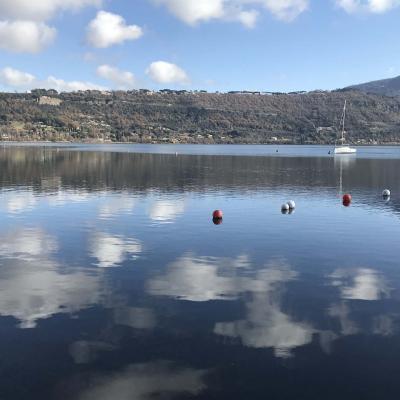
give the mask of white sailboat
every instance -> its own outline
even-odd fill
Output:
[[[334,154],[355,154],[357,151],[357,149],[353,148],[346,144],[345,143],[345,124],[346,112],[347,100],[345,100],[345,102],[342,116],[341,129],[342,135],[340,140],[341,144],[340,145],[336,145],[334,150]]]

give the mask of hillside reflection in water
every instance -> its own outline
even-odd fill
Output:
[[[258,157],[144,154],[4,146],[0,150],[0,348],[1,354],[0,399],[244,399],[356,399],[395,398],[400,388],[396,373],[400,366],[400,315],[398,241],[400,230],[400,158]],[[297,210],[290,215],[281,215],[280,205],[291,198],[297,202]],[[225,211],[222,225],[213,225],[210,215],[216,207]],[[354,201],[350,207],[342,207],[341,194],[351,192]],[[391,188],[392,198],[385,202],[380,194],[384,188]]]

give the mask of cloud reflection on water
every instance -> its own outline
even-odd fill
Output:
[[[265,269],[258,272],[255,279],[258,283],[248,286],[252,295],[250,299],[245,301],[246,309],[246,315],[244,319],[232,322],[224,322],[216,323],[214,330],[216,334],[229,337],[240,338],[242,344],[248,347],[259,348],[273,348],[276,357],[286,358],[291,356],[291,350],[309,343],[312,341],[312,334],[317,331],[308,323],[295,321],[291,316],[282,310],[281,301],[281,296],[282,286],[288,282],[297,278],[297,273],[291,270],[287,265],[277,262],[272,262]],[[250,290],[256,288],[259,290]]]
[[[76,364],[88,364],[94,362],[98,357],[100,352],[108,352],[114,350],[115,348],[114,346],[104,342],[96,341],[88,341],[83,340],[72,343],[69,349],[69,353],[73,359]]]
[[[245,319],[239,321],[218,323],[215,325],[214,332],[219,335],[236,338],[240,338],[243,345],[255,348],[273,348],[276,357],[286,358],[291,356],[291,350],[309,343],[312,341],[312,336],[315,331],[308,323],[294,321],[292,317],[281,310],[281,306],[277,300],[273,299],[273,293],[257,293],[252,300],[246,303],[247,310]]]
[[[72,203],[79,203],[84,202],[89,200],[91,196],[89,192],[81,190],[77,191],[69,190],[64,190],[60,188],[59,190],[53,191],[46,196],[47,201],[50,206],[54,207],[59,206],[57,207],[68,205]]]
[[[197,257],[187,254],[167,266],[166,274],[158,276],[150,280],[147,285],[147,290],[151,295],[172,297],[195,302],[200,302],[214,300],[229,300],[236,299],[240,293],[248,291],[262,291],[267,281],[261,282],[258,280],[238,275],[236,269],[246,267],[248,260],[246,256],[240,256],[235,259],[211,257]]]
[[[130,327],[136,329],[153,329],[156,324],[156,318],[153,310],[148,308],[134,307],[126,307],[116,307],[114,310],[114,323],[117,325],[122,325]]]
[[[238,338],[244,346],[256,348],[273,348],[276,357],[291,357],[293,349],[311,343],[315,334],[319,336],[322,349],[329,353],[332,342],[343,336],[353,335],[363,332],[388,336],[393,332],[393,320],[391,316],[385,315],[372,316],[367,327],[362,328],[351,317],[351,308],[348,302],[352,300],[377,300],[389,296],[390,292],[384,278],[374,270],[366,268],[344,270],[339,268],[329,276],[332,285],[339,288],[342,302],[331,305],[328,310],[328,317],[339,320],[340,326],[339,331],[316,328],[313,323],[304,321],[295,318],[282,308],[282,298],[288,283],[298,278],[298,273],[294,271],[284,262],[277,260],[271,262],[260,269],[255,269],[247,256],[240,256],[235,259],[212,257],[196,257],[189,253],[169,264],[164,273],[154,277],[147,282],[147,292],[154,296],[166,296],[181,300],[194,302],[242,300],[247,311],[242,319],[229,322],[216,322],[214,328],[215,334],[227,337]]]
[[[180,368],[171,362],[165,361],[160,361],[141,364],[136,364],[129,366],[120,372],[102,376],[101,375],[93,376],[88,389],[84,390],[77,398],[80,400],[108,400],[112,399],[125,400],[130,400],[169,399],[181,394],[197,395],[206,388],[204,381],[206,371],[198,370],[190,368]]]
[[[128,214],[132,213],[136,202],[135,198],[131,197],[127,195],[121,195],[109,198],[108,198],[103,202],[99,208],[99,219],[110,219],[114,217],[118,216],[122,214]]]
[[[4,207],[7,212],[11,215],[16,215],[21,214],[25,212],[30,211],[35,207],[38,201],[34,194],[30,189],[25,191],[20,191],[6,192],[2,193],[2,203],[4,203]]]
[[[47,257],[51,254],[56,252],[58,248],[58,244],[54,237],[37,228],[25,228],[27,229],[17,228],[0,237],[0,257],[7,258],[14,258],[22,260],[29,261],[39,258]]]
[[[344,336],[353,335],[359,333],[359,328],[355,322],[350,318],[350,309],[349,305],[345,302],[340,303],[331,305],[328,309],[328,316],[339,319],[340,327],[340,334]]]
[[[142,244],[138,240],[131,238],[127,238],[123,236],[113,236],[107,233],[101,232],[97,232],[92,236],[90,246],[90,252],[91,256],[97,259],[96,265],[101,268],[108,268],[117,266],[123,263],[127,259],[135,259],[142,251]]]
[[[187,255],[169,265],[165,275],[154,278],[148,282],[147,290],[150,294],[174,297],[183,300],[199,302],[214,300],[236,300],[241,294],[249,293],[250,297],[245,300],[246,310],[245,319],[232,322],[220,322],[215,324],[214,333],[224,336],[240,338],[244,346],[259,348],[273,348],[277,357],[289,357],[291,349],[311,342],[312,336],[315,331],[308,323],[296,321],[281,309],[280,293],[284,284],[295,279],[298,274],[281,261],[276,261],[269,264],[263,269],[242,275],[240,269],[231,267],[246,266],[248,259],[242,256],[232,260],[220,258],[202,257],[195,257]]]
[[[378,300],[384,297],[389,297],[390,291],[382,276],[375,270],[368,268],[361,268],[357,269],[349,269],[351,270],[338,269],[329,276],[332,280],[332,285],[339,288],[343,299],[373,301]]]
[[[60,265],[51,257],[58,248],[58,244],[55,238],[38,229],[19,229],[12,233],[0,237],[0,256],[3,260],[0,272],[0,314],[4,316],[12,316],[18,319],[22,328],[34,328],[38,320],[47,318],[57,313],[72,313],[96,303],[99,301],[99,278],[79,272],[65,274],[59,273]]]
[[[62,274],[58,273],[54,264],[43,261],[28,265],[21,263],[6,263],[2,266],[0,274],[0,314],[4,316],[12,316],[20,320],[20,328],[34,328],[38,320],[47,318],[57,313],[73,313],[98,302],[99,298],[99,280],[95,277],[86,275],[82,273]]]
[[[55,258],[59,253],[59,244],[55,237],[39,228],[17,228],[0,236],[0,316],[11,316],[19,320],[19,328],[34,328],[39,320],[48,318],[58,313],[72,314],[92,305],[104,302],[102,297],[104,284],[102,275],[95,275],[75,268],[67,272]],[[98,261],[97,265],[103,268],[115,266],[121,263],[126,259],[136,257],[142,250],[142,245],[137,240],[120,237],[115,237],[102,233],[97,233],[93,240],[91,250]],[[130,308],[118,306],[115,311],[116,322],[143,329],[152,327],[155,323],[155,319],[150,310]]]
[[[171,222],[175,220],[178,216],[184,213],[185,209],[185,205],[184,201],[180,200],[156,200],[152,205],[149,212],[150,219],[154,221],[161,222]]]

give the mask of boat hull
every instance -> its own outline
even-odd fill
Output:
[[[334,153],[335,155],[346,154],[354,154],[358,151],[354,148],[352,148],[348,146],[343,146],[341,147],[337,147],[334,149]]]

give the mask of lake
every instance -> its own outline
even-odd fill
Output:
[[[400,147],[360,147],[357,156],[330,157],[327,146],[265,146],[37,145],[0,145],[0,399],[136,400],[159,399],[256,399],[315,400],[396,399],[400,388],[400,271],[399,248],[400,226]],[[292,199],[298,204],[294,213],[281,213],[281,204]],[[216,208],[224,211],[223,223],[214,225],[211,214]],[[343,193],[351,193],[353,202],[346,208],[341,202]],[[393,192],[390,199],[381,198],[385,187]]]

